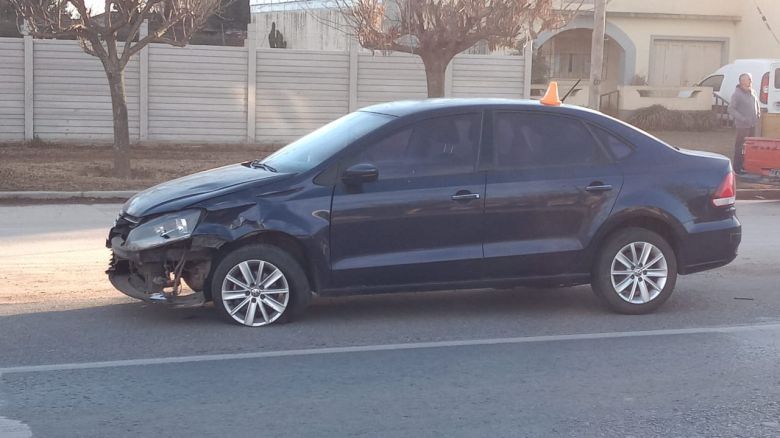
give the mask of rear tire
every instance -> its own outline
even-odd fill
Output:
[[[311,298],[311,289],[304,271],[297,260],[288,253],[277,247],[265,244],[254,244],[240,247],[222,257],[211,276],[211,289],[215,307],[220,315],[230,322],[246,326],[257,327],[287,322],[304,311]]]
[[[597,257],[592,274],[592,288],[596,295],[613,311],[624,314],[644,314],[656,311],[671,295],[675,286],[678,272],[676,257],[671,245],[661,236],[647,229],[631,227],[619,231],[611,235],[606,241]]]

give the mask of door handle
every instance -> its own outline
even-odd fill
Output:
[[[597,183],[593,183],[585,188],[586,191],[589,192],[593,193],[604,192],[612,190],[613,186],[608,184]]]
[[[456,194],[451,196],[451,199],[457,201],[468,200],[479,199],[480,195],[477,193],[472,193],[468,192],[462,193],[463,192],[459,192]]]

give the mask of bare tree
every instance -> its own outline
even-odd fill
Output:
[[[106,73],[112,101],[114,136],[114,170],[117,177],[128,178],[130,174],[128,113],[125,94],[124,69],[132,57],[149,43],[165,43],[176,46],[185,46],[193,35],[220,6],[220,0],[105,0],[103,14],[95,14],[86,5],[85,0],[10,0],[20,15],[26,20],[32,36],[40,38],[77,38],[84,52],[100,59]],[[146,36],[139,38],[139,32],[144,20],[149,20],[153,27]]]
[[[363,47],[374,50],[406,52],[420,56],[425,67],[427,81],[428,97],[442,97],[444,93],[444,81],[446,68],[455,55],[470,48],[479,42],[485,41],[490,51],[502,47],[515,47],[519,39],[546,30],[562,26],[567,16],[577,9],[583,1],[569,0],[334,0],[359,43]]]

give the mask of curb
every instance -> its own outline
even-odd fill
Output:
[[[772,200],[776,200],[780,199],[780,189],[737,189],[737,200],[761,199]]]
[[[122,198],[127,199],[139,192],[136,191],[8,191],[4,192],[0,192],[0,200],[60,200],[83,199],[118,199]]]
[[[4,191],[0,191],[0,201],[46,201],[69,200],[73,201],[84,200],[109,200],[113,201],[121,199],[127,200],[139,191]],[[773,200],[780,199],[780,189],[737,189],[737,199],[743,200],[758,199],[769,199]]]

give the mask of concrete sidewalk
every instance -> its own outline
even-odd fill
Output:
[[[110,200],[127,199],[139,192],[137,191],[0,191],[0,200],[55,200],[78,199],[105,199]]]

